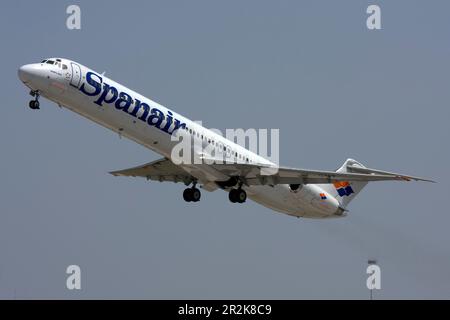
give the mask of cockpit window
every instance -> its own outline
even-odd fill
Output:
[[[41,62],[41,63],[45,63],[47,60],[46,59]]]
[[[66,70],[68,68],[66,64],[63,64],[62,67],[63,70]]]
[[[61,59],[56,59],[57,62],[61,62]]]
[[[51,60],[47,60],[46,63],[48,64],[52,64],[53,66],[54,62],[54,61]]]

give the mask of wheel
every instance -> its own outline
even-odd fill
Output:
[[[31,100],[29,103],[29,107],[32,109],[39,109],[39,102],[36,100]]]
[[[232,203],[236,203],[237,201],[237,189],[233,189],[229,191],[229,199]]]
[[[192,188],[191,191],[191,201],[196,202],[198,202],[199,201],[201,197],[201,193],[199,189],[195,188]]]
[[[230,190],[229,195],[229,200],[233,203],[243,203],[246,201],[247,195],[245,191],[245,190],[238,188],[240,189],[234,189]]]
[[[188,188],[184,190],[183,195],[183,199],[187,202],[197,202],[199,201],[201,197],[201,193],[199,189],[195,188]]]
[[[247,198],[247,194],[246,194],[245,190],[241,189],[236,189],[237,193],[236,192],[237,198],[237,202],[239,203],[243,203],[245,202]]]
[[[188,188],[184,190],[183,195],[183,199],[187,202],[191,202],[192,200],[192,189],[190,188]]]

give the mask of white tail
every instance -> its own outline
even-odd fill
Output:
[[[331,195],[336,198],[343,208],[345,208],[367,184],[367,182],[339,182],[331,184],[323,184],[319,185],[321,188]],[[336,172],[344,173],[349,172],[348,167],[352,167],[367,168],[357,161],[352,159],[347,159],[344,163]]]

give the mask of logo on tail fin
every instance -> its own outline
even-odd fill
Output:
[[[349,182],[344,181],[346,182],[337,182],[333,183],[340,197],[349,196],[354,192],[352,188],[349,183]]]

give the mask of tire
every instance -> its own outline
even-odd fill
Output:
[[[191,202],[192,200],[192,189],[190,188],[188,188],[184,190],[183,195],[183,199],[187,202]]]
[[[191,201],[196,202],[200,201],[201,195],[201,193],[199,189],[196,188],[192,188],[190,194],[191,192]]]
[[[229,191],[229,198],[230,202],[235,203],[237,202],[237,189],[233,189]]]
[[[32,109],[39,109],[39,102],[36,100],[31,100],[29,103],[29,107]]]
[[[239,203],[243,203],[245,202],[247,198],[247,195],[245,191],[246,190],[240,189],[235,190],[237,191],[236,196],[238,204]]]

